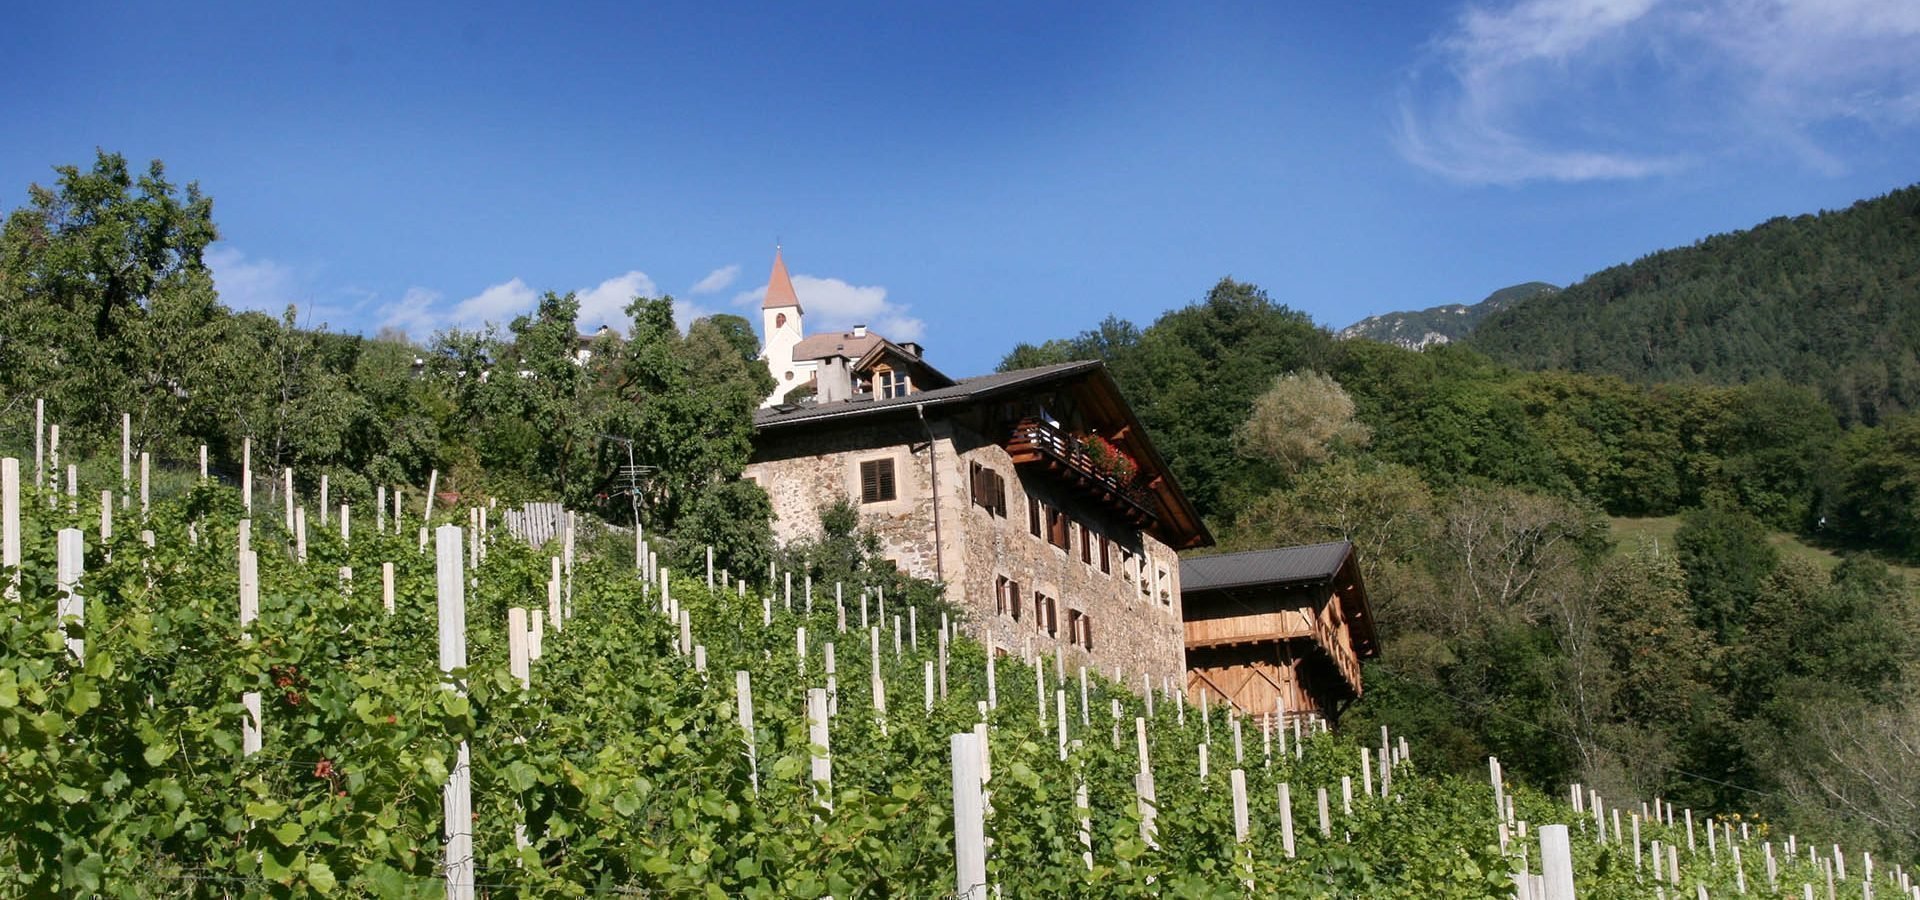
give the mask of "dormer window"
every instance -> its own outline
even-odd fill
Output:
[[[906,396],[911,393],[911,385],[909,375],[885,366],[873,369],[873,382],[881,399],[888,399]]]

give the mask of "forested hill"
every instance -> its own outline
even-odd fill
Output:
[[[1558,291],[1556,286],[1543,282],[1529,282],[1500,289],[1475,304],[1448,304],[1415,311],[1391,312],[1369,317],[1337,332],[1341,339],[1364,338],[1414,349],[1460,340],[1470,334],[1478,324],[1493,314],[1533,297]]]
[[[1814,386],[1845,422],[1873,423],[1900,411],[1920,407],[1920,184],[1837,211],[1772,220],[1748,230],[1710,237],[1692,246],[1667,250],[1596,274],[1557,293],[1539,296],[1487,317],[1468,339],[1471,345],[1501,361],[1521,367],[1619,375],[1637,381],[1702,381],[1732,385],[1773,378]]]

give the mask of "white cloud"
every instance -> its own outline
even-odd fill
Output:
[[[211,271],[220,300],[230,308],[262,311],[278,315],[288,304],[298,302],[294,272],[288,267],[268,259],[250,258],[234,246],[222,244],[209,248],[203,259]]]
[[[732,285],[737,279],[741,271],[741,265],[733,264],[713,270],[697,282],[687,292],[694,296],[717,293]]]
[[[610,278],[591,288],[582,288],[575,293],[580,305],[576,328],[585,333],[591,333],[603,324],[624,333],[629,322],[625,309],[637,296],[658,297],[657,287],[651,278],[640,270],[631,270],[621,275]]]
[[[443,327],[441,320],[435,309],[441,298],[441,294],[422,287],[409,288],[400,301],[389,309],[387,316],[381,323],[381,327],[394,327],[400,329],[416,340],[426,340],[435,331]]]
[[[910,306],[889,301],[887,288],[876,285],[855,285],[838,278],[824,278],[808,275],[793,275],[792,280],[795,291],[806,317],[805,326],[809,333],[842,330],[857,324],[866,324],[880,334],[894,341],[920,341],[925,337],[925,322],[910,315]],[[764,298],[767,286],[763,284],[756,288],[736,294],[732,302],[735,306],[748,307],[757,306]]]
[[[1462,182],[1508,184],[1539,180],[1575,181],[1636,178],[1664,173],[1745,148],[1784,150],[1819,168],[1845,165],[1820,137],[1820,128],[1845,121],[1893,129],[1920,125],[1920,5],[1908,0],[1522,0],[1470,3],[1431,44],[1429,57],[1413,70],[1402,92],[1395,137],[1402,156],[1423,168]]]

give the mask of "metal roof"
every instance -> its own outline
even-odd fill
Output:
[[[775,429],[804,422],[818,422],[893,411],[911,410],[920,405],[931,407],[952,403],[967,402],[1007,390],[1093,370],[1102,366],[1098,360],[1087,360],[965,378],[951,386],[885,399],[861,399],[796,407],[785,413],[776,407],[759,410],[753,419],[756,430]]]
[[[1197,557],[1181,560],[1181,589],[1183,594],[1256,585],[1318,582],[1333,579],[1354,549],[1350,541],[1338,541],[1326,543]]]

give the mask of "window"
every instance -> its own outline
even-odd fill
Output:
[[[1107,536],[1102,534],[1099,539],[1099,548],[1100,570],[1103,574],[1111,574],[1111,544]]]
[[[973,503],[1000,517],[1006,517],[1005,483],[1001,474],[976,462],[971,464],[971,490]]]
[[[775,328],[784,327],[787,321],[787,316],[783,313],[776,314],[775,324]]]
[[[1035,591],[1034,595],[1034,624],[1037,629],[1045,632],[1050,636],[1058,636],[1057,607],[1055,599]]]
[[[1171,606],[1170,580],[1168,570],[1164,567],[1159,567],[1156,573],[1156,584],[1160,601],[1163,606]]]
[[[910,379],[906,373],[896,371],[889,367],[875,367],[873,381],[881,399],[887,399],[907,396],[911,391]]]
[[[1151,597],[1152,590],[1150,568],[1150,558],[1142,554],[1138,561],[1138,587],[1140,595],[1146,597]]]
[[[1093,561],[1092,556],[1092,532],[1083,524],[1079,526],[1080,542],[1080,549],[1083,564],[1091,565]]]
[[[862,502],[870,504],[897,499],[894,472],[894,461],[890,459],[864,461],[860,463]]]
[[[1003,576],[997,576],[996,581],[996,615],[1005,615],[1008,611],[1008,590],[1009,580]]]
[[[1029,524],[1031,535],[1038,536],[1042,535],[1040,505],[1037,499],[1029,496],[1028,501]]]
[[[1069,536],[1070,522],[1068,517],[1055,508],[1049,505],[1046,509],[1047,525],[1047,538],[1050,543],[1064,550],[1069,548],[1070,544]]]
[[[1092,651],[1091,622],[1090,616],[1079,610],[1069,609],[1069,643],[1079,646],[1088,651]]]
[[[1018,622],[1022,617],[1022,604],[1019,586],[1017,582],[1007,581],[1007,593],[1008,609],[1014,621]]]

